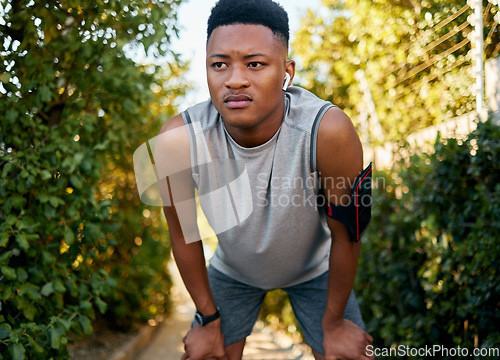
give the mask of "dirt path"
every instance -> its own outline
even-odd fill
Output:
[[[183,285],[175,265],[169,269],[174,281],[173,295],[172,297],[176,305],[171,317],[163,322],[158,333],[151,343],[136,360],[179,360],[183,352],[183,348],[182,339],[189,329],[195,309]],[[259,321],[255,326],[252,335],[248,337],[243,357],[244,360],[279,360],[283,359],[292,360],[315,360],[308,347],[302,344],[294,343],[291,338],[283,334],[277,333],[267,328]]]

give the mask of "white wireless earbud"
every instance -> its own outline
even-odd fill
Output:
[[[285,82],[282,89],[284,90],[282,91],[286,91],[286,90],[290,84],[291,77],[289,73],[286,73],[285,76]]]

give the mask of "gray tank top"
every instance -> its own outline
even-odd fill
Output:
[[[239,145],[229,135],[219,114],[210,100],[187,109],[182,115],[189,131],[192,169],[192,175],[197,187],[201,206],[218,239],[218,246],[210,262],[219,271],[241,282],[265,289],[281,288],[307,281],[327,271],[331,237],[324,212],[318,208],[316,200],[319,187],[316,165],[316,139],[318,125],[325,112],[334,105],[321,99],[301,88],[292,86],[285,92],[285,113],[281,127],[269,141],[256,147],[246,148]]]

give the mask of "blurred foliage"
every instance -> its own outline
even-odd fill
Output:
[[[323,6],[314,13],[311,9],[305,16],[293,43],[293,56],[298,62],[300,84],[323,98],[334,102],[356,121],[359,114],[368,108],[363,102],[363,94],[355,75],[356,71],[363,70],[368,82],[382,127],[387,140],[399,139],[405,134],[474,110],[474,82],[471,56],[473,27],[470,23],[473,12],[465,0],[442,1],[432,0],[419,1],[405,0],[323,0]],[[484,0],[484,55],[486,60],[498,56],[500,51],[500,31],[494,17],[498,15],[499,7],[486,0]],[[383,139],[372,139],[376,145]]]
[[[0,347],[0,359],[61,359],[67,357],[68,333],[80,335],[92,333],[92,323],[99,313],[121,328],[129,327],[131,321],[152,318],[168,310],[167,298],[171,284],[166,268],[170,248],[159,209],[150,209],[141,204],[135,186],[132,162],[133,151],[146,139],[155,136],[162,123],[176,112],[174,100],[185,92],[186,85],[182,78],[186,67],[169,49],[170,38],[176,34],[176,11],[180,0],[136,1],[132,0],[58,1],[2,0],[0,7],[1,61],[2,67],[0,91]],[[132,54],[142,53],[149,55],[143,63],[131,60]],[[160,58],[169,59],[170,65],[160,67]]]
[[[357,281],[356,290],[367,326],[377,348],[403,344],[413,347],[438,344],[448,348],[496,347],[500,342],[500,303],[497,295],[500,290],[500,255],[497,244],[500,226],[500,127],[491,121],[482,123],[463,141],[455,139],[437,139],[434,154],[410,154],[407,147],[400,148],[400,157],[389,176],[380,173],[375,176],[377,186],[374,192],[373,220],[364,240]]]
[[[381,348],[404,345],[414,348],[437,345],[450,349],[459,347],[470,349],[475,347],[496,348],[500,342],[500,302],[498,296],[500,289],[500,251],[497,246],[500,227],[500,127],[489,121],[482,123],[464,140],[437,138],[434,154],[416,154],[405,145],[400,148],[393,169],[388,173],[374,173],[372,221],[364,237],[355,290],[369,333],[374,337],[374,347]],[[261,317],[266,323],[291,332],[297,327],[287,295],[282,291],[273,291],[266,296]]]
[[[286,292],[280,289],[276,289],[268,292],[263,302],[259,316],[260,320],[264,321],[265,324],[281,331],[287,332],[291,335],[302,335],[300,326],[296,320],[290,301]]]

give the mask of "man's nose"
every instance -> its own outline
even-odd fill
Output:
[[[224,84],[226,88],[233,89],[238,89],[251,86],[250,85],[250,81],[245,74],[244,69],[242,69],[238,66],[236,66],[231,69],[228,75],[228,77]]]

